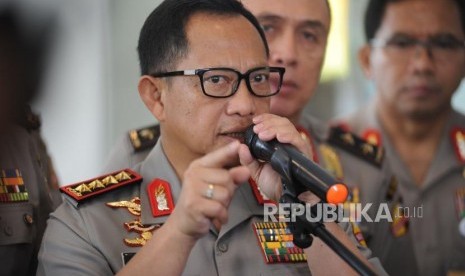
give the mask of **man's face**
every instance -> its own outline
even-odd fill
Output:
[[[259,114],[269,112],[269,98],[261,98],[253,96],[249,91],[244,80],[242,80],[237,92],[232,96],[227,98],[213,98],[203,94],[201,84],[198,76],[171,77],[167,83],[167,92],[162,94],[164,106],[163,134],[163,146],[171,151],[187,160],[199,157],[236,139],[242,139],[238,134],[243,132],[252,122],[252,118]],[[192,16],[187,23],[186,32],[189,44],[189,50],[186,58],[182,58],[176,66],[175,70],[184,70],[223,67],[231,68],[243,73],[253,68],[267,66],[267,58],[264,45],[257,31],[250,22],[241,16],[222,16],[200,13]]]
[[[278,115],[287,117],[294,121],[296,120],[314,92],[318,84],[323,63],[330,22],[329,10],[324,0],[294,0],[290,1],[276,0],[242,0],[243,4],[257,17],[264,29],[271,52],[269,62],[271,66],[282,66],[286,68],[283,85],[279,94],[271,98],[271,112]]]
[[[436,45],[446,45],[452,40],[464,42],[464,31],[461,26],[458,8],[452,1],[401,1],[388,4],[384,18],[375,38],[381,41],[394,41],[397,46],[371,47],[369,58],[365,71],[375,83],[378,94],[378,103],[385,108],[403,116],[421,119],[431,118],[450,108],[451,97],[459,85],[465,73],[465,52],[464,48],[449,49],[436,46],[428,50],[420,46],[406,47],[405,42],[417,40],[435,42]]]

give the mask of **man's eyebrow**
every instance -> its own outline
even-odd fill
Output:
[[[322,22],[318,20],[312,20],[308,19],[310,20],[304,20],[299,23],[300,26],[313,28],[314,29],[319,29],[323,31],[327,31],[326,28]],[[268,14],[264,13],[264,14],[257,15],[257,19],[260,21],[264,20],[273,22],[277,22],[285,20],[285,18],[281,16],[273,14]]]

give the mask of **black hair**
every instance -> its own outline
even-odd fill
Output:
[[[404,0],[370,0],[367,6],[365,13],[364,22],[365,38],[369,41],[374,38],[377,32],[380,27],[388,5],[388,4],[402,1]],[[461,22],[462,30],[465,34],[465,1],[461,0],[453,0],[456,4],[459,9],[459,13],[461,18]]]
[[[267,56],[269,55],[269,49],[267,44],[265,35],[257,19],[237,0],[165,0],[148,16],[141,30],[138,45],[138,51],[141,73],[143,75],[154,73],[158,73],[172,69],[180,58],[185,57],[188,52],[188,43],[185,28],[187,22],[192,15],[201,12],[222,15],[239,15],[243,16],[257,29],[264,44]]]

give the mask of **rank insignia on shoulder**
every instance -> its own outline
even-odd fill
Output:
[[[383,152],[382,148],[372,144],[354,134],[350,132],[345,131],[339,127],[332,127],[329,134],[328,142],[353,154],[367,161],[374,166],[381,167],[383,156]]]
[[[129,169],[126,169],[119,171],[108,174],[95,178],[82,182],[73,184],[59,188],[61,192],[66,194],[78,202],[81,202],[85,200],[118,188],[131,184],[136,184],[142,182],[142,177],[135,172]]]
[[[267,264],[276,263],[289,263],[306,262],[307,257],[303,250],[295,245],[293,242],[293,235],[285,222],[256,222],[252,224],[254,232],[257,238],[266,262]]]
[[[157,123],[157,125],[153,125],[148,127],[133,130],[129,131],[129,137],[132,145],[135,152],[138,152],[146,149],[150,149],[154,147],[157,142],[160,135],[160,127]]]
[[[457,157],[461,163],[465,163],[465,129],[453,128],[450,134],[452,142],[453,145],[457,155]]]

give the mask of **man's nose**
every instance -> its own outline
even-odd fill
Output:
[[[433,49],[430,44],[426,43],[428,42],[423,42],[419,41],[416,46],[415,49],[414,54],[411,61],[412,63],[413,69],[417,72],[426,73],[424,72],[431,73],[434,69],[436,60],[434,60],[438,57],[435,57]]]
[[[227,107],[227,113],[230,115],[237,114],[243,116],[254,115],[256,111],[256,100],[260,98],[253,95],[249,90],[244,79],[239,83],[238,89],[235,94],[230,97]]]
[[[287,31],[282,33],[280,37],[274,39],[270,44],[270,52],[271,50],[270,59],[271,63],[275,65],[279,65],[287,67],[295,65],[297,62],[297,44],[295,34],[291,31]]]
[[[434,59],[434,55],[432,45],[427,42],[422,41],[418,41],[415,48],[415,52],[414,54],[415,58],[422,57],[425,53],[426,55],[426,57],[430,59]]]

